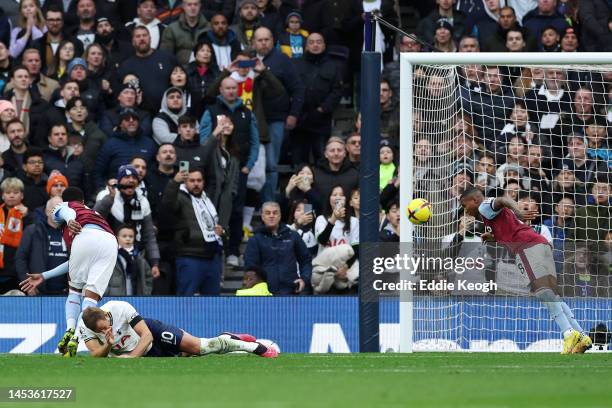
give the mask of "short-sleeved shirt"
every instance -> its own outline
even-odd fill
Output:
[[[140,339],[133,327],[143,319],[133,306],[126,302],[122,301],[110,301],[99,307],[103,310],[108,313],[114,337],[114,342],[109,352],[109,356],[127,353],[134,350]],[[102,333],[96,333],[89,329],[81,321],[78,331],[79,335],[84,342],[97,340],[101,344],[105,344],[105,335]],[[151,344],[147,350],[151,349]]]
[[[495,240],[511,251],[515,253],[520,250],[537,244],[549,244],[547,240],[530,226],[520,221],[513,211],[505,207],[498,209],[495,206],[495,198],[488,198],[481,203],[478,210],[482,217],[486,229],[493,233]]]

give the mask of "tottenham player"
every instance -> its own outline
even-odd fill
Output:
[[[166,324],[160,321],[142,317],[131,304],[123,301],[110,301],[100,307],[90,307],[82,312],[82,320],[79,324],[79,333],[92,356],[97,357],[119,357],[124,358],[147,357],[166,357],[220,354],[237,351],[249,352],[263,357],[274,358],[278,356],[278,352],[274,349],[257,342],[253,336],[245,334],[238,334],[225,333],[215,338],[198,338],[174,326]]]
[[[107,287],[117,259],[118,246],[116,238],[111,228],[104,218],[93,210],[85,206],[83,192],[77,187],[68,187],[62,194],[63,202],[59,202],[52,210],[53,220],[59,225],[63,225],[63,237],[70,254],[68,261],[49,271],[38,274],[29,274],[27,279],[21,283],[22,290],[27,291],[40,285],[44,280],[67,273],[69,274],[69,294],[66,301],[65,310],[67,330],[58,345],[59,352],[67,357],[75,356],[78,346],[78,337],[75,333],[76,326],[81,312],[89,307],[95,307],[102,297]]]
[[[521,210],[513,200],[507,197],[485,198],[481,191],[476,188],[470,188],[461,195],[461,202],[466,214],[476,217],[480,215],[486,229],[481,237],[483,241],[496,241],[504,246],[512,253],[516,255],[516,263],[520,271],[528,276],[531,290],[540,301],[542,301],[561,330],[564,338],[564,345],[562,354],[577,353],[583,353],[591,346],[592,342],[588,335],[584,333],[569,307],[560,297],[561,292],[558,286],[552,248],[546,238],[536,232],[528,225],[522,222],[534,219],[537,214],[537,210]]]

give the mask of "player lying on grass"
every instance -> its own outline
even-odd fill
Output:
[[[69,252],[69,260],[53,269],[39,274],[28,274],[28,278],[21,283],[21,290],[27,291],[37,287],[46,279],[69,273],[69,292],[65,306],[66,324],[67,328],[64,335],[58,344],[58,349],[60,353],[67,357],[75,356],[78,346],[78,338],[75,334],[75,330],[81,311],[97,305],[105,292],[114,269],[117,257],[118,245],[115,235],[106,220],[95,211],[85,206],[83,193],[78,187],[68,187],[62,194],[63,203],[59,198],[57,204],[52,211],[53,221],[62,227],[63,237]]]
[[[167,357],[215,354],[223,354],[236,351],[242,351],[252,353],[263,357],[274,358],[278,355],[277,351],[256,341],[255,337],[247,334],[237,334],[225,333],[215,338],[198,338],[174,326],[152,319],[141,317],[132,305],[123,301],[109,301],[101,307],[90,307],[82,312],[82,320],[79,324],[79,335],[84,341],[91,355],[95,357],[102,357],[113,356],[125,358],[146,357]]]
[[[576,320],[570,308],[560,297],[561,292],[558,286],[552,248],[546,239],[541,235],[537,233],[528,225],[522,222],[534,219],[538,211],[521,211],[516,202],[507,197],[485,198],[481,191],[476,188],[472,188],[465,191],[461,196],[461,202],[466,214],[476,217],[480,216],[485,226],[485,231],[481,237],[483,241],[496,241],[504,246],[512,253],[516,255],[516,263],[519,270],[529,278],[531,290],[540,301],[542,301],[561,330],[564,338],[564,345],[562,354],[577,353],[583,353],[591,346],[592,342]]]

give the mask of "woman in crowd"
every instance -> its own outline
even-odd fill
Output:
[[[317,241],[314,234],[314,223],[315,217],[312,204],[308,203],[307,200],[299,200],[294,202],[289,213],[288,226],[299,234],[312,256],[316,256],[318,249]]]
[[[19,58],[25,49],[34,41],[42,37],[47,31],[42,11],[38,0],[21,0],[19,7],[19,15],[18,26],[12,29],[11,36],[10,55],[14,58]]]
[[[67,71],[68,65],[73,58],[75,58],[75,54],[76,46],[72,41],[68,40],[62,40],[59,45],[57,51],[52,60],[52,64],[47,67],[47,76],[58,81],[63,79]]]
[[[220,73],[215,62],[212,46],[208,43],[198,43],[194,49],[195,61],[188,64],[186,68],[188,85],[191,93],[191,106],[192,117],[201,118],[205,110],[206,105],[208,101],[206,97],[209,87],[215,80]]]
[[[309,203],[311,203],[316,214],[321,214],[322,206],[320,194],[314,186],[314,174],[312,169],[308,164],[303,164],[298,166],[295,174],[291,176],[287,184],[283,198],[281,207],[285,210],[284,213],[289,214],[288,210],[298,201],[305,200]]]

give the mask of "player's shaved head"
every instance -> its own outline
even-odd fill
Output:
[[[64,202],[72,202],[70,201],[84,202],[84,195],[83,191],[79,188],[77,187],[71,186],[67,188],[66,189],[62,194],[62,198]]]
[[[106,312],[99,308],[95,307],[89,307],[83,311],[82,316],[83,322],[86,327],[94,332],[98,332],[97,324],[99,320],[104,320],[106,317]]]
[[[461,195],[460,200],[460,201],[481,196],[484,197],[482,191],[475,187],[470,187]]]

